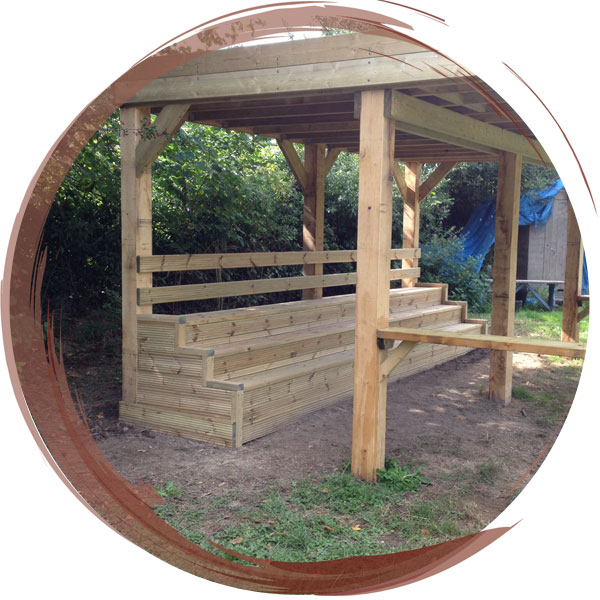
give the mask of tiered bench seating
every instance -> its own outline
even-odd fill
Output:
[[[139,341],[137,403],[121,403],[121,419],[127,422],[193,439],[234,447],[274,431],[313,411],[333,404],[353,392],[354,321],[355,294],[316,299],[182,316],[160,315],[138,315],[138,337]],[[412,288],[390,290],[390,326],[433,329],[453,333],[485,333],[485,322],[467,319],[465,303],[448,301],[446,285],[424,285]],[[432,344],[421,344],[391,372],[390,379],[395,380],[425,370],[470,351],[464,348]]]

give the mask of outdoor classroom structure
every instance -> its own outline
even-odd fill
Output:
[[[511,400],[512,352],[517,351],[584,357],[585,349],[578,341],[582,246],[573,211],[569,209],[564,295],[563,343],[513,338],[519,200],[522,161],[549,166],[551,161],[524,122],[489,86],[442,55],[401,39],[356,33],[191,54],[189,61],[144,86],[127,100],[121,109],[122,141],[123,394],[119,415],[123,421],[195,439],[237,447],[353,392],[352,473],[363,480],[374,481],[385,457],[387,381],[432,367],[474,347],[491,349],[489,395],[507,405]],[[152,254],[152,163],[185,120],[276,138],[304,195],[303,251],[292,252],[162,256]],[[448,301],[446,284],[419,284],[419,234],[420,204],[457,162],[492,161],[499,163],[491,333],[482,321],[468,319],[466,303]],[[360,153],[357,250],[324,251],[324,180],[340,152]],[[303,276],[215,283],[153,287],[153,272],[238,268],[275,265],[303,265]],[[303,289],[301,301],[197,314],[153,315],[154,304],[265,293]],[[391,248],[392,186],[395,181],[404,200],[403,248]],[[323,274],[324,263],[356,262],[356,273]],[[158,136],[148,139],[126,133],[140,128],[153,113]],[[323,288],[355,284],[356,294],[323,297]],[[421,181],[421,165],[425,163],[440,163],[426,181]],[[391,260],[402,260],[402,268],[391,269]],[[401,288],[390,290],[390,281],[401,280]],[[303,161],[294,144],[304,144]]]

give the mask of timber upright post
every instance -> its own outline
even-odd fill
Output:
[[[567,234],[563,302],[562,325],[561,340],[568,342],[579,342],[578,300],[581,295],[583,256],[583,247],[580,232],[572,205],[569,200],[568,209]]]
[[[405,165],[405,172],[406,192],[403,198],[404,209],[403,212],[403,248],[419,248],[420,218],[420,195],[421,163],[415,162],[407,162]],[[403,268],[409,268],[418,267],[418,258],[403,259]],[[402,287],[415,287],[418,278],[413,277],[402,280]]]
[[[499,154],[498,173],[498,181],[493,272],[491,334],[495,335],[514,336],[514,322],[516,282],[517,248],[522,160],[520,155],[504,152]],[[512,395],[512,351],[490,350],[490,367],[489,396],[505,405],[510,403]]]
[[[305,144],[305,152],[304,165],[306,173],[306,187],[304,194],[303,241],[303,250],[307,252],[314,251],[322,251],[324,247],[324,204],[326,171],[325,166],[326,148],[325,144]],[[304,275],[323,275],[323,263],[305,265],[303,271]],[[303,290],[302,299],[314,299],[323,297],[323,289],[321,287]]]
[[[292,142],[286,139],[278,139],[279,146],[304,196],[303,231],[303,248],[304,252],[322,251],[324,246],[324,211],[325,179],[340,151],[326,153],[326,144],[305,144],[304,161],[299,158]],[[323,264],[305,264],[303,270],[305,276],[323,274]],[[302,291],[302,299],[314,299],[322,297],[322,288],[309,288]]]
[[[386,93],[383,89],[361,92],[360,113],[359,206],[358,211],[356,307],[352,457],[352,475],[368,482],[376,481],[376,470],[384,468],[385,450],[387,381],[380,366],[386,353],[378,349],[376,330],[389,326],[390,255],[391,245],[393,160],[395,126],[393,121],[384,114]]]
[[[137,306],[137,288],[152,287],[152,273],[141,274],[137,272],[137,256],[152,255],[152,187],[151,164],[137,173],[136,168],[136,152],[141,140],[142,120],[150,118],[150,108],[121,108],[121,218],[122,240],[122,386],[124,403],[136,403],[138,346],[137,323],[137,314],[152,314],[152,306]]]

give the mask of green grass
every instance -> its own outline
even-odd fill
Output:
[[[491,458],[480,465],[478,469],[478,479],[482,482],[488,485],[493,485],[501,474],[503,473],[504,467],[497,461]]]
[[[529,306],[520,310],[515,313],[515,335],[530,335],[543,338],[560,340],[562,328],[562,308],[557,308],[553,313],[545,310],[546,309],[530,307]],[[580,322],[580,342],[586,342],[587,340],[589,317],[587,317]]]
[[[537,392],[521,399],[529,403],[533,406],[540,410],[536,413],[535,419],[538,424],[550,426],[559,422],[565,415],[567,408],[560,397],[550,392]],[[514,389],[513,394],[514,397]]]
[[[374,485],[361,482],[350,476],[345,464],[341,470],[322,478],[306,477],[286,487],[274,485],[260,501],[245,509],[235,502],[236,495],[227,497],[228,509],[220,498],[203,502],[183,503],[177,498],[167,496],[163,505],[155,507],[155,511],[185,537],[205,549],[228,558],[208,542],[209,538],[223,546],[254,557],[282,561],[306,561],[329,560],[351,556],[380,554],[422,547],[478,531],[482,524],[460,500],[458,494],[450,494],[441,499],[425,499],[421,487],[429,481],[417,470],[400,466],[395,462],[388,462],[387,477],[379,475],[382,481]],[[205,532],[212,530],[210,537]]]
[[[521,387],[513,387],[512,392],[512,397],[516,399],[527,401],[528,400],[534,400],[534,394],[525,388]]]
[[[165,488],[158,488],[157,490],[158,494],[164,498],[171,499],[180,499],[183,495],[184,489],[180,486],[176,486],[172,480],[166,483]]]
[[[513,387],[512,394],[513,398],[523,401],[538,409],[535,415],[535,419],[538,424],[549,426],[558,423],[565,415],[568,406],[564,402],[564,398],[560,392],[555,393],[547,391],[531,391],[523,387]],[[566,372],[564,376],[569,376]],[[569,369],[568,364],[565,368]]]
[[[542,307],[529,305],[515,312],[515,336],[525,336],[527,335],[549,339],[560,340],[562,328],[562,307],[557,307],[554,312],[547,311]],[[585,343],[587,340],[589,317],[585,317],[580,323],[580,341]],[[472,318],[483,318],[491,320],[491,312],[478,313],[474,313],[470,311],[468,315]]]

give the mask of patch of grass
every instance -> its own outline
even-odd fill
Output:
[[[561,397],[555,393],[549,392],[540,392],[532,393],[528,392],[520,396],[515,396],[515,391],[513,388],[513,396],[529,403],[538,409],[535,415],[535,420],[538,424],[546,426],[554,425],[560,421],[563,417],[567,408]]]
[[[523,387],[513,387],[512,392],[512,397],[516,399],[523,400],[531,400],[535,397],[530,391]]]
[[[488,485],[493,485],[504,470],[504,467],[497,461],[491,458],[489,458],[483,463],[479,466],[478,471],[478,479],[482,482]]]
[[[562,308],[558,308],[553,312],[546,311],[545,309],[532,307],[527,306],[515,313],[515,335],[528,335],[550,339],[560,340],[562,329]],[[589,317],[587,317],[580,322],[580,342],[586,342],[587,340]]]
[[[378,480],[380,484],[386,485],[398,492],[415,492],[419,490],[420,485],[428,484],[432,483],[427,478],[422,475],[420,469],[414,471],[409,467],[403,467],[399,465],[397,460],[393,459],[385,459],[385,471],[377,470]]]
[[[173,481],[166,482],[165,488],[157,488],[157,493],[162,497],[168,499],[181,499],[184,491],[182,487],[175,485]]]
[[[552,393],[545,392],[543,393],[537,394],[533,403],[543,411],[537,415],[536,420],[539,424],[546,425],[554,425],[563,417],[566,409],[565,405]]]
[[[399,465],[397,461],[386,461],[387,470],[381,473],[379,484],[369,484],[356,480],[344,469],[322,478],[306,477],[284,488],[278,485],[269,490],[261,501],[251,506],[229,512],[220,519],[215,517],[215,508],[223,507],[218,498],[208,500],[201,506],[184,506],[173,498],[165,497],[165,504],[155,508],[156,513],[178,530],[183,536],[207,550],[237,561],[209,544],[206,530],[213,530],[210,539],[223,546],[254,557],[283,561],[305,561],[328,560],[352,556],[382,554],[430,545],[480,530],[481,522],[462,506],[458,495],[431,500],[418,496],[418,490],[428,481],[419,470]],[[215,525],[223,527],[215,533]]]
[[[466,467],[460,467],[460,468],[450,471],[444,473],[439,476],[441,480],[452,484],[452,493],[456,494],[457,497],[465,497],[473,493],[477,477],[476,473],[472,470]]]
[[[560,340],[562,328],[562,307],[558,307],[552,312],[546,311],[543,307],[535,305],[527,306],[515,312],[515,336],[529,336]],[[586,342],[588,333],[589,317],[586,317],[580,321],[580,342]],[[491,321],[491,312],[483,312],[477,313],[469,310],[469,316],[472,318],[482,318]]]

